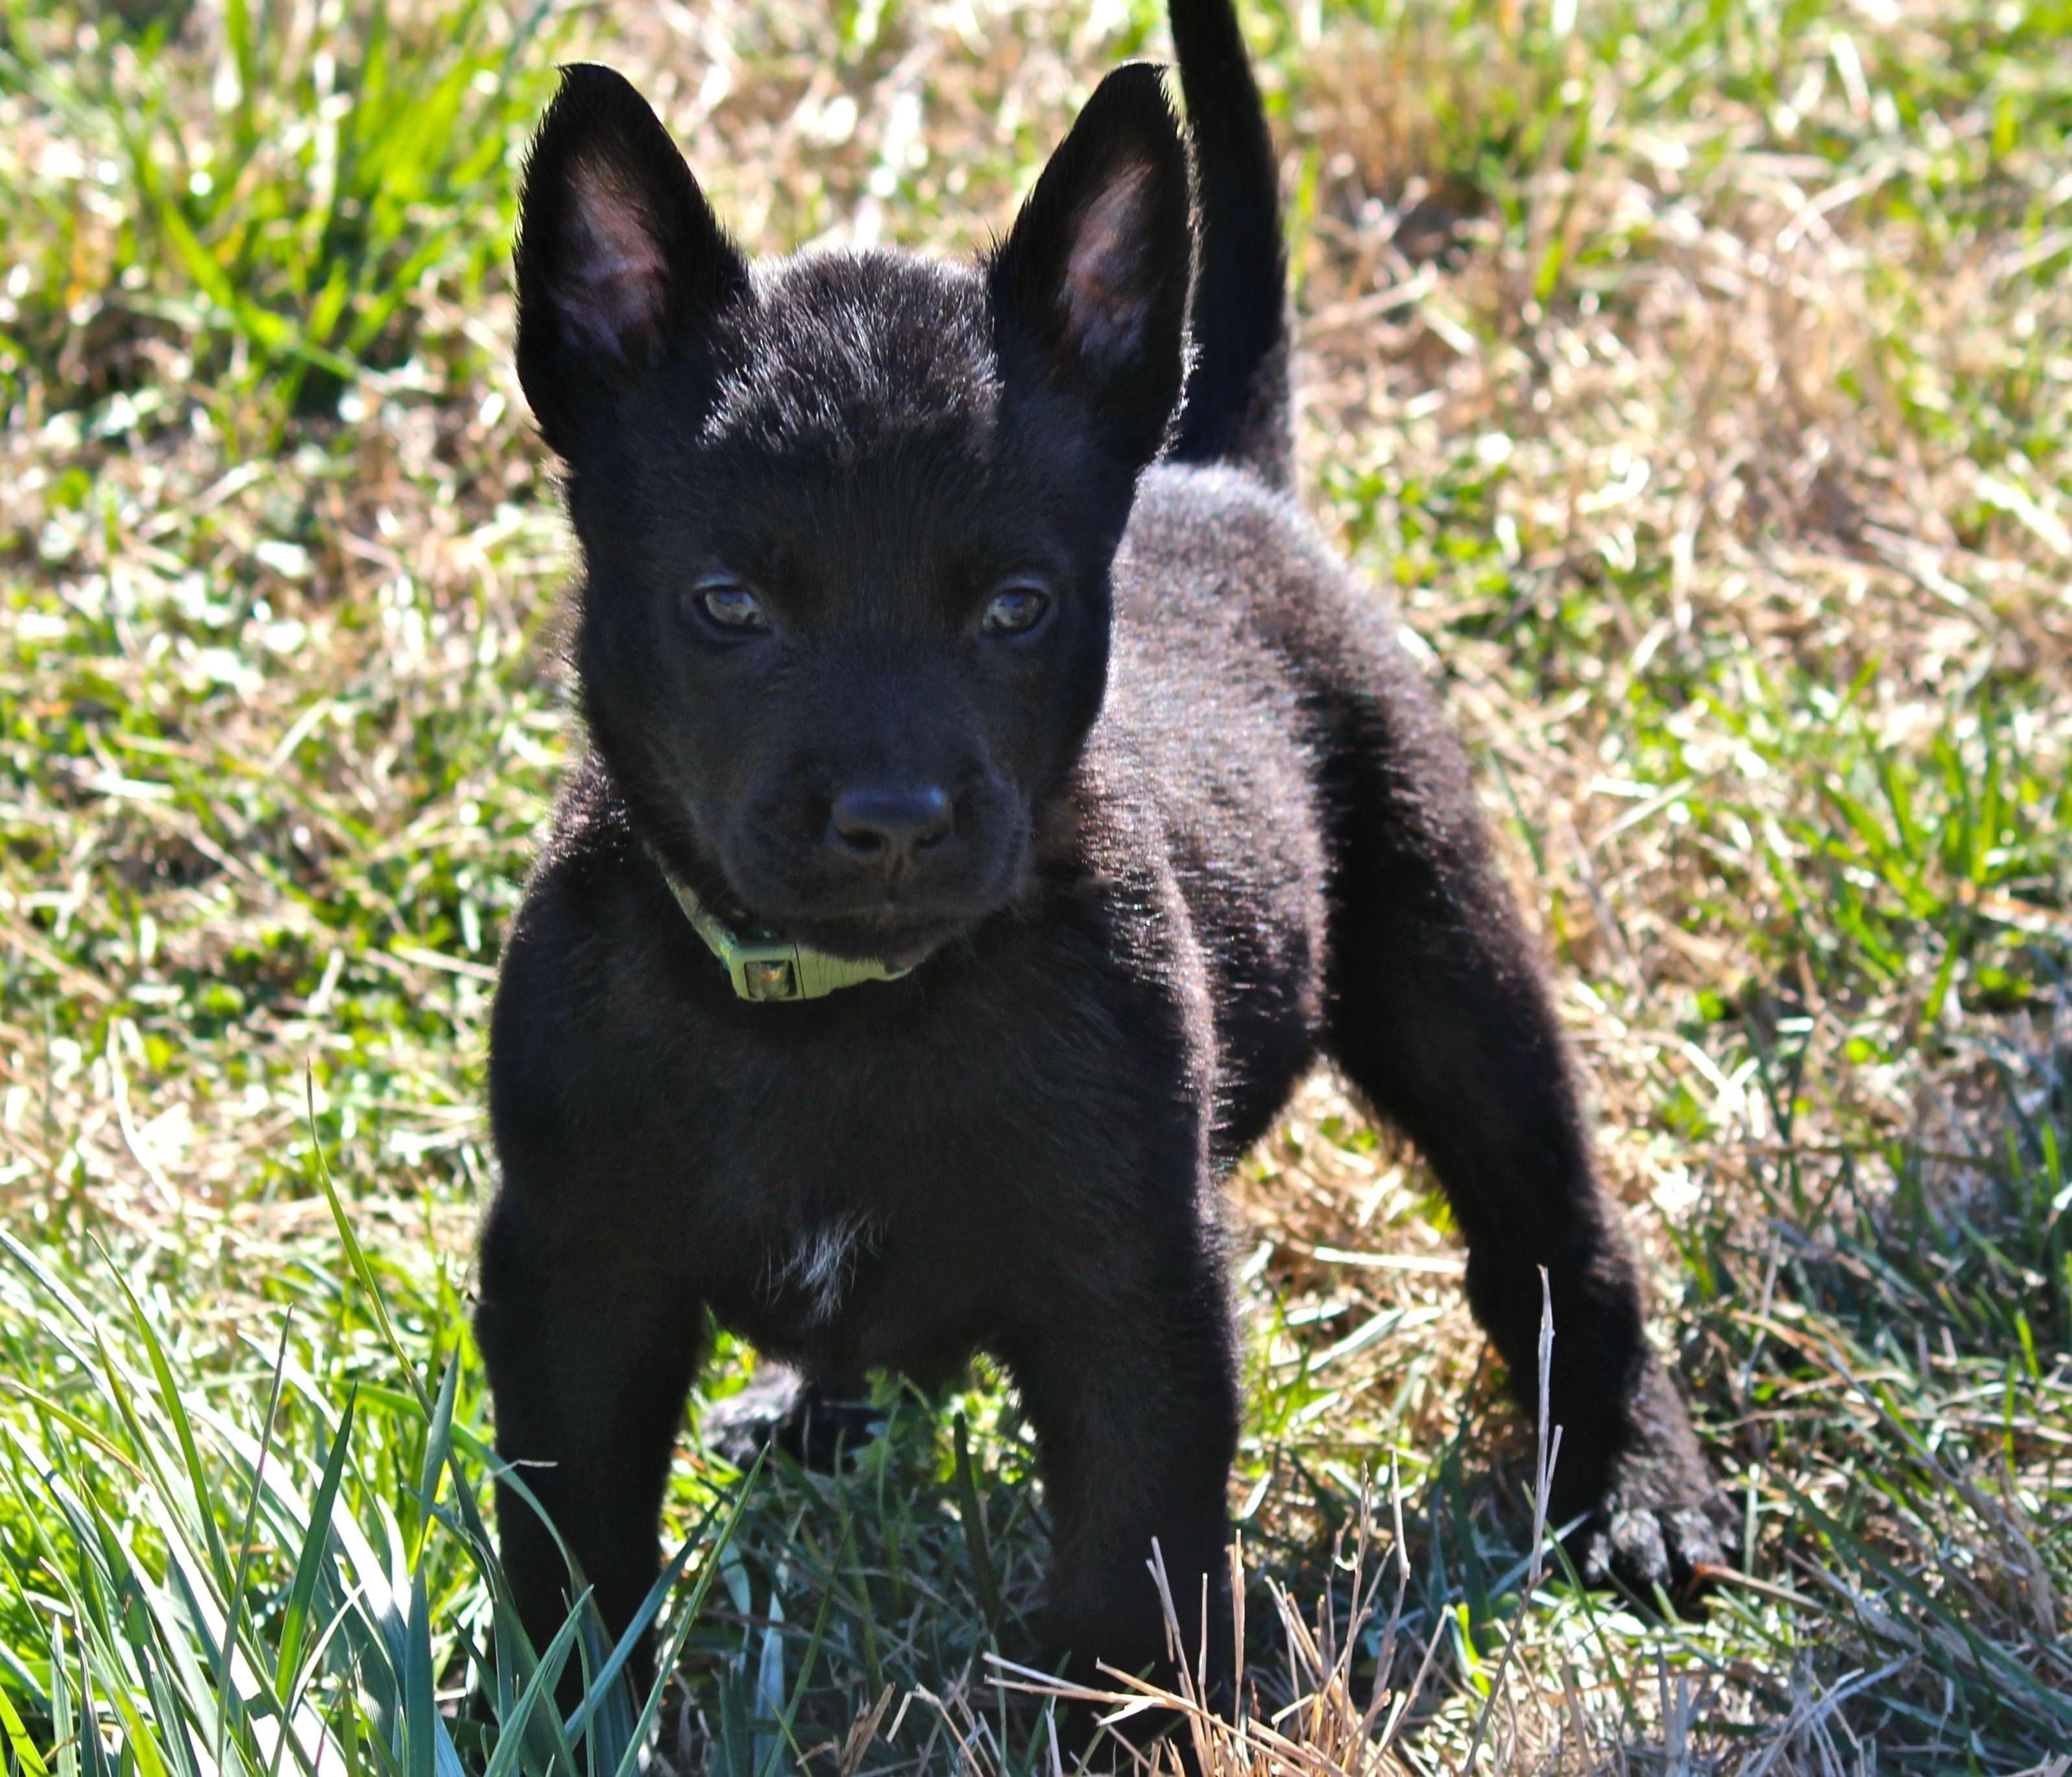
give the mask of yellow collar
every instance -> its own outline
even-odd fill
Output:
[[[771,1003],[821,998],[839,989],[868,981],[898,980],[911,970],[875,960],[855,961],[763,933],[745,936],[733,930],[657,857],[655,860],[679,907],[697,935],[726,968],[737,997],[746,1002]]]

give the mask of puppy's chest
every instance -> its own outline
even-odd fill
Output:
[[[785,1350],[840,1345],[870,1351],[869,1362],[896,1362],[896,1348],[927,1339],[938,1320],[961,1314],[996,1268],[996,1248],[1014,1237],[1004,1196],[983,1168],[947,1166],[938,1150],[907,1129],[894,1136],[882,1121],[827,1117],[802,1121],[798,1139],[781,1158],[766,1152],[707,1172],[698,1246],[705,1287],[722,1319],[767,1347]]]
[[[933,1241],[895,1219],[845,1211],[773,1232],[738,1261],[712,1294],[720,1320],[765,1351],[823,1372],[881,1367],[911,1371],[927,1367],[930,1354],[960,1337],[961,1331],[986,1319],[985,1266],[975,1255]]]
[[[766,1236],[754,1294],[773,1312],[785,1314],[809,1329],[820,1330],[833,1323],[854,1294],[859,1272],[867,1262],[876,1270],[887,1231],[886,1217],[857,1210],[838,1210]]]
[[[927,1339],[937,1327],[979,1318],[1023,1273],[1060,1192],[1083,1196],[1112,1168],[1111,1134],[1137,1082],[1118,1056],[1121,1026],[1056,983],[1021,973],[999,989],[938,1000],[924,1019],[862,1024],[824,1043],[787,1043],[787,1027],[772,1024],[769,1043],[717,1040],[689,1072],[676,1114],[688,1233],[704,1287],[722,1318],[764,1340],[776,1332],[878,1344]]]

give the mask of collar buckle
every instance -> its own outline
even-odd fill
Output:
[[[878,960],[855,961],[763,934],[744,936],[727,925],[689,887],[680,882],[657,855],[653,858],[672,894],[693,930],[726,969],[736,997],[752,1003],[787,1003],[820,998],[840,989],[866,981],[898,980],[911,972]]]
[[[724,948],[711,946],[726,967],[738,998],[756,1003],[777,1003],[816,999],[864,981],[897,980],[911,971],[875,960],[853,961],[787,941],[734,938]]]

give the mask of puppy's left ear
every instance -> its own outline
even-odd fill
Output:
[[[1157,452],[1180,393],[1191,247],[1186,154],[1158,69],[1134,64],[1112,72],[1095,92],[1046,169],[989,267],[997,347],[1008,381],[1034,376],[1088,408],[1118,457],[1134,472]]]

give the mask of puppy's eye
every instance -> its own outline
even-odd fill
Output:
[[[981,619],[981,631],[989,636],[1010,636],[1027,635],[1039,627],[1051,609],[1053,600],[1048,591],[1035,584],[1016,582],[1001,587],[988,603]]]
[[[715,578],[700,583],[685,598],[709,623],[739,634],[751,634],[767,630],[768,625],[759,600],[748,588],[735,580]]]

